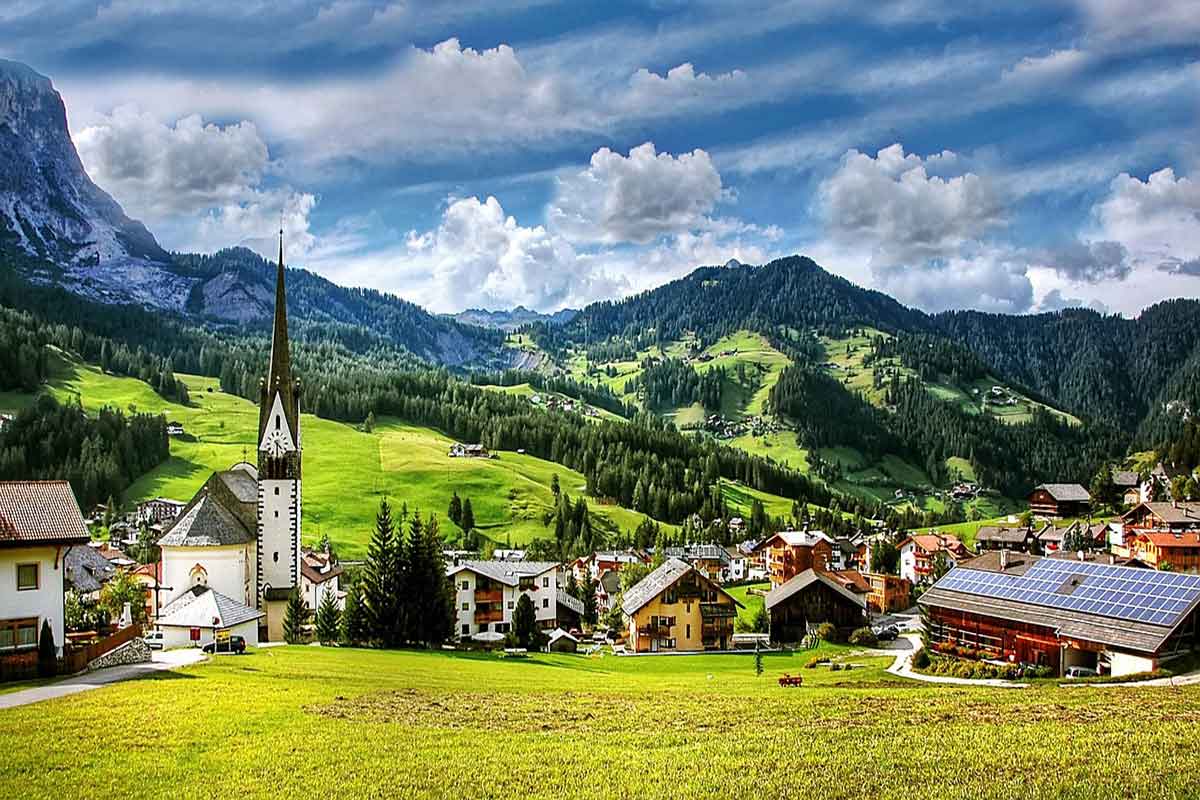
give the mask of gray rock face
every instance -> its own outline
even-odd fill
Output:
[[[84,169],[68,132],[65,105],[49,79],[20,64],[0,59],[0,246],[19,249],[28,255],[52,263],[64,271],[61,280],[66,286],[101,299],[108,297],[142,301],[165,307],[179,307],[186,299],[186,285],[179,295],[180,283],[159,276],[171,259],[141,222],[129,218],[114,199],[91,181]],[[131,277],[148,279],[133,285]]]

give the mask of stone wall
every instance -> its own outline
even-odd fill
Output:
[[[95,659],[88,664],[88,670],[96,670],[114,666],[151,662],[151,651],[148,645],[140,638],[134,638],[109,652]]]

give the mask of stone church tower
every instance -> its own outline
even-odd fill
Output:
[[[301,526],[302,522],[300,404],[300,382],[291,375],[286,305],[282,231],[280,231],[271,358],[266,379],[261,382],[258,459],[257,556],[258,607],[266,613],[266,631],[269,641],[283,640],[283,623],[288,598],[292,590],[299,585]]]

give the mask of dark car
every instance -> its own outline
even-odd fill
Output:
[[[875,633],[877,641],[893,641],[899,636],[899,629],[894,625],[889,625],[879,629]]]
[[[246,650],[246,642],[243,636],[237,635],[232,635],[228,642],[209,642],[203,646],[203,652],[210,654],[217,653],[223,653],[244,654]]]

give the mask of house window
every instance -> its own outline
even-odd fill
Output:
[[[276,551],[273,554],[273,559],[275,563],[278,563],[279,559],[279,553],[280,552]]]
[[[22,619],[4,620],[0,621],[0,651],[37,647],[38,621],[35,617]]]
[[[277,519],[279,516],[279,512],[280,511],[276,510],[274,512],[274,517]]]
[[[461,626],[462,630],[462,635],[470,635],[470,624],[464,624]]]
[[[507,604],[507,608],[510,610],[514,610],[514,601],[509,600]]]
[[[691,637],[691,627],[688,623],[685,627],[686,632],[685,637],[685,638],[690,639]]]
[[[465,611],[469,611],[470,609],[470,604],[467,602],[463,602],[462,605],[462,610]]]
[[[280,420],[279,416],[275,416],[275,429],[278,430],[280,429]]]
[[[533,577],[523,577],[519,579],[519,590],[524,591],[533,590],[535,587],[535,583]]]
[[[479,625],[479,632],[484,633],[488,632],[488,623],[483,623]]]
[[[280,494],[280,490],[278,486],[277,486],[275,487],[274,488],[274,493],[277,497]]]
[[[465,591],[469,590],[469,582],[465,580],[461,582],[461,588],[464,592]]]
[[[548,598],[543,598],[542,605],[543,608],[548,608],[549,603]]]
[[[39,564],[35,563],[17,565],[17,591],[37,590],[39,587]]]
[[[542,585],[544,589],[549,587],[549,577],[543,577],[542,581]]]

